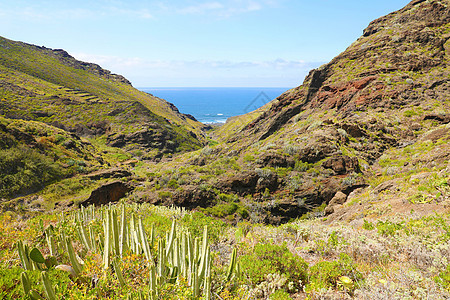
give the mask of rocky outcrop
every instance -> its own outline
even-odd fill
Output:
[[[330,214],[334,212],[336,206],[342,205],[346,202],[347,198],[347,195],[340,191],[338,191],[335,195],[330,201],[328,205],[325,209],[325,214]]]
[[[295,163],[294,159],[292,157],[288,157],[274,152],[267,152],[258,158],[257,165],[259,168],[270,167],[276,168],[277,167],[284,167],[282,168],[294,167]]]
[[[121,178],[128,177],[132,176],[132,173],[127,170],[118,168],[111,168],[113,169],[100,170],[86,175],[86,177],[92,180],[97,180],[111,178]]]
[[[259,177],[256,172],[244,172],[244,173],[233,175],[235,176],[229,177],[221,178],[217,185],[221,190],[227,191],[231,191],[242,195],[254,193],[258,182]]]
[[[211,205],[214,201],[216,196],[214,192],[210,190],[204,189],[194,186],[186,186],[183,190],[175,192],[170,202],[172,204],[180,207],[184,207],[190,209],[197,207],[206,207]]]
[[[111,134],[107,136],[107,142],[110,146],[117,147],[125,147],[126,145],[133,144],[143,148],[152,148],[162,150],[166,153],[173,153],[178,145],[171,133],[166,129],[156,123],[148,123],[143,125],[143,129],[127,134],[119,133]]]
[[[130,185],[125,183],[121,181],[115,181],[103,185],[93,191],[92,192],[88,199],[85,200],[80,203],[80,206],[84,206],[93,205],[98,206],[107,204],[112,202],[116,202],[127,195],[127,194],[134,189]]]
[[[121,75],[111,73],[111,71],[102,68],[98,65],[93,63],[84,62],[77,60],[64,50],[62,49],[49,49],[49,48],[30,45],[37,48],[42,50],[47,51],[52,54],[58,59],[62,62],[76,69],[84,70],[104,78],[108,80],[120,82],[131,86],[131,82]]]
[[[336,155],[326,160],[322,165],[324,168],[331,169],[337,174],[340,175],[347,174],[353,172],[360,172],[358,159],[355,157],[350,157],[343,155]]]
[[[242,195],[253,194],[259,192],[263,192],[267,190],[271,191],[275,191],[279,184],[278,180],[278,176],[274,173],[264,169],[259,169],[256,171],[249,171],[234,175],[235,176],[221,178],[217,184],[218,188],[226,192],[233,192]]]

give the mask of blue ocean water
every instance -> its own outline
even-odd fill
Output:
[[[290,88],[277,88],[221,88],[203,87],[199,88],[195,87],[171,88],[164,88],[158,87],[156,88],[139,88],[140,90],[166,100],[172,103],[178,108],[181,113],[191,114],[199,121],[203,123],[225,123],[228,118],[234,116],[241,115],[254,110],[274,99]]]

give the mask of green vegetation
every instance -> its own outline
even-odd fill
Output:
[[[434,48],[449,30],[448,24],[416,29],[413,18],[396,13],[394,18],[404,20],[398,27],[390,16],[372,24],[373,32],[361,38],[330,63],[312,72],[301,86],[287,92],[274,101],[251,113],[231,119],[222,127],[203,133],[201,124],[184,117],[164,101],[133,89],[123,78],[93,65],[78,62],[63,52],[0,39],[0,247],[0,298],[21,299],[266,299],[450,299],[450,214],[450,142],[448,83],[448,46]],[[77,208],[95,189],[113,182],[128,184],[132,190],[118,203],[101,207]],[[423,1],[414,5],[413,12],[427,6],[432,12],[442,1]]]
[[[60,166],[54,163],[54,161],[35,150],[22,146],[3,150],[0,150],[0,197],[7,197],[20,194],[21,193],[29,193],[37,190],[50,183],[63,177],[64,171]]]
[[[372,230],[373,226],[365,225],[365,231],[346,225],[324,225],[313,220],[297,221],[278,227],[240,223],[235,227],[197,212],[190,212],[180,209],[122,203],[96,209],[89,207],[62,214],[46,214],[31,218],[27,222],[17,221],[9,214],[0,215],[0,254],[3,258],[0,263],[0,295],[6,299],[26,299],[25,294],[46,299],[56,299],[133,298],[156,299],[214,299],[218,296],[224,299],[236,299],[248,297],[258,299],[290,299],[302,296],[317,300],[325,296],[336,297],[340,295],[372,297],[376,293],[396,293],[405,297],[423,298],[423,291],[433,290],[433,297],[442,298],[448,295],[448,264],[440,258],[447,256],[450,231],[448,227],[449,215],[390,222],[379,222],[377,226],[380,230]],[[408,263],[399,256],[405,249],[421,251],[412,252]],[[401,275],[405,277],[399,282],[394,279]],[[435,258],[430,260],[420,260],[424,257]]]

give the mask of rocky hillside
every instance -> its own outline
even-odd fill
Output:
[[[181,113],[170,103],[134,89],[129,81],[122,76],[113,74],[97,65],[78,61],[63,50],[55,50],[0,38],[0,115],[13,119],[34,120],[52,125],[81,136],[102,138],[109,146],[124,147],[137,153],[146,152],[145,159],[152,159],[179,152],[198,148],[203,144],[202,124]]]
[[[95,204],[117,199],[116,184],[104,178],[127,177],[130,185],[117,187],[121,191],[126,190],[133,201],[187,207],[232,222],[247,220],[277,224],[301,217],[322,217],[329,222],[341,219],[358,222],[400,212],[414,212],[421,215],[448,210],[450,203],[450,91],[450,12],[449,1],[413,1],[404,8],[372,22],[360,38],[330,62],[310,72],[302,85],[287,92],[258,110],[232,119],[211,134],[209,145],[200,150],[174,156],[177,151],[197,148],[204,140],[198,123],[179,113],[166,102],[133,89],[125,79],[100,69],[95,65],[78,62],[64,52],[2,40],[1,53],[20,53],[28,59],[12,61],[14,56],[2,55],[0,67],[3,100],[0,108],[6,117],[38,120],[88,138],[103,163],[66,180],[62,188],[48,188],[39,195],[42,199],[68,206],[85,201]],[[83,194],[74,196],[67,192],[65,187],[82,182],[89,182]],[[121,170],[111,169],[119,163]],[[40,61],[39,69],[32,61]],[[148,161],[162,158],[160,163]]]
[[[156,177],[149,178],[157,185],[151,202],[158,203],[173,203],[191,207],[197,205],[218,207],[223,211],[207,208],[211,213],[237,219],[249,216],[255,220],[276,223],[298,217],[308,212],[317,215],[333,214],[328,219],[338,218],[337,211],[357,202],[359,209],[347,208],[348,212],[341,211],[339,218],[355,219],[365,215],[375,216],[381,212],[410,209],[426,211],[448,209],[449,190],[450,120],[450,1],[419,1],[415,0],[404,8],[372,22],[363,32],[361,37],[330,62],[310,72],[302,85],[285,93],[258,111],[232,119],[214,134],[220,144],[183,157],[172,163],[156,168]],[[236,213],[239,209],[246,210],[243,214]],[[230,209],[230,199],[236,204]]]

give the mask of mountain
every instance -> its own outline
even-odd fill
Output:
[[[132,150],[149,152],[146,158],[150,159],[177,152],[198,149],[203,144],[202,124],[181,113],[171,104],[163,100],[133,88],[130,82],[122,76],[113,74],[97,65],[76,60],[65,51],[60,49],[55,50],[0,38],[0,114],[8,118],[38,121],[58,127],[81,136],[102,137],[108,145],[126,148]]]
[[[134,90],[126,79],[93,65],[76,61],[64,52],[3,40],[0,70],[0,257],[0,298],[102,299],[106,298],[199,299],[450,299],[450,71],[450,0],[415,0],[402,9],[372,22],[357,41],[327,64],[310,72],[301,86],[288,91],[255,112],[232,118],[223,126],[203,134],[201,124],[187,118],[162,100]]]
[[[210,206],[225,205],[233,198],[255,220],[273,223],[285,222],[308,213],[321,216],[328,215],[329,220],[340,218],[351,220],[366,215],[376,216],[378,211],[397,211],[416,210],[425,212],[448,210],[450,174],[450,97],[450,12],[449,1],[413,1],[404,8],[371,22],[361,37],[330,62],[310,72],[301,86],[291,89],[263,107],[249,114],[232,118],[222,127],[213,133],[219,144],[178,160],[192,179],[187,183],[180,171],[175,171],[164,180],[173,182],[177,189],[166,188],[168,192],[173,192],[173,198],[163,199],[157,195],[151,201],[158,203]],[[180,167],[171,165],[159,167],[166,172]],[[160,179],[155,179],[159,189],[164,186]],[[234,195],[221,198],[221,194]]]
[[[114,74],[95,64],[78,61],[62,49],[55,50],[0,38],[0,198],[13,198],[41,191],[49,186],[56,186],[57,192],[48,190],[49,197],[43,198],[46,206],[51,207],[58,197],[71,196],[82,197],[74,191],[94,189],[99,183],[82,177],[88,173],[111,168],[117,164],[133,158],[144,161],[154,161],[171,156],[177,153],[199,149],[207,142],[203,132],[204,126],[188,115],[181,114],[173,104],[133,88],[130,82],[122,76]]]
[[[330,62],[310,72],[301,86],[291,89],[261,108],[248,114],[231,118],[224,126],[204,136],[201,124],[180,113],[167,102],[136,90],[121,76],[112,74],[96,65],[76,61],[65,52],[1,39],[1,112],[7,118],[39,121],[59,128],[80,138],[95,157],[82,159],[82,152],[77,160],[88,166],[81,171],[47,179],[68,186],[87,179],[85,194],[76,196],[68,192],[55,193],[52,183],[38,196],[53,204],[58,197],[71,204],[85,201],[103,203],[110,198],[93,196],[95,189],[108,184],[108,177],[116,178],[116,170],[109,170],[119,164],[122,182],[128,181],[133,185],[124,187],[135,201],[195,208],[208,214],[234,222],[242,219],[277,224],[301,217],[323,217],[330,222],[339,219],[361,221],[363,216],[378,217],[398,212],[413,211],[422,214],[448,210],[450,198],[450,135],[449,68],[450,46],[450,14],[449,1],[412,1],[405,8],[371,22],[361,37]],[[67,165],[71,155],[62,155],[51,158],[61,166]],[[56,141],[49,149],[66,146]],[[35,140],[43,138],[37,131],[32,133]],[[207,142],[208,146],[198,150],[184,153],[179,152],[198,149]],[[39,153],[51,157],[51,150]],[[50,134],[50,140],[59,140]],[[131,165],[123,162],[134,161]],[[101,188],[96,195],[103,193]]]

